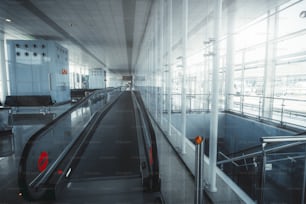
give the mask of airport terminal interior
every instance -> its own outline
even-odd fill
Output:
[[[142,204],[237,204],[306,204],[306,0],[1,0],[0,5],[0,204],[30,203],[67,204],[73,203]]]

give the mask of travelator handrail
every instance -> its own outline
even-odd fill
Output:
[[[76,110],[83,107],[87,103],[92,99],[94,99],[96,95],[102,94],[102,98],[99,99],[105,101],[107,97],[106,94],[117,91],[117,87],[112,89],[104,90],[105,89],[95,91],[90,94],[79,101],[73,106],[56,118],[40,129],[30,137],[24,148],[20,159],[18,173],[18,181],[21,192],[24,197],[30,200],[36,200],[41,198],[43,196],[38,193],[38,196],[31,195],[31,192],[29,188],[33,188],[37,191],[47,180],[53,173],[55,169],[65,156],[72,147],[79,137],[74,138],[64,149],[54,161],[50,167],[44,171],[40,172],[31,182],[27,182],[26,176],[27,172],[27,160],[35,142],[40,136],[44,136],[50,131],[52,131],[55,126],[60,122],[70,115]],[[86,123],[85,127],[87,127],[90,122],[96,117],[96,113],[91,116],[90,120]]]
[[[264,152],[267,153],[285,149],[306,143],[306,135],[303,136],[281,136],[263,137],[260,139],[263,145],[269,143],[270,143],[291,142],[293,142],[292,143],[280,145],[281,146],[273,147],[268,149],[264,149]],[[259,150],[261,151],[258,151],[243,155],[231,158],[228,158],[224,160],[220,161],[217,162],[217,166],[218,165],[235,162],[243,159],[254,158],[252,157],[262,156],[263,152],[263,150]]]
[[[149,178],[151,180],[149,188],[152,191],[156,192],[160,191],[160,187],[161,183],[160,181],[159,166],[158,154],[156,138],[155,132],[150,119],[149,114],[144,104],[139,92],[135,91],[132,91],[134,99],[135,97],[136,108],[138,108],[140,113],[140,116],[142,120],[140,120],[142,129],[144,131],[141,133],[149,135],[148,136],[150,141],[145,141],[144,143],[147,154],[147,158],[148,160],[150,173]],[[149,147],[147,146],[146,142],[149,142]]]

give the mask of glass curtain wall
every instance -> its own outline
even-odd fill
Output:
[[[300,127],[305,127],[305,93],[306,88],[305,77],[305,53],[306,49],[305,44],[306,36],[305,30],[306,28],[305,19],[300,15],[306,5],[306,1],[298,1],[294,0],[272,7],[265,14],[257,18],[250,24],[235,33],[235,46],[234,89],[235,87],[233,111],[238,112],[242,114],[255,116],[264,119],[272,120],[281,125],[292,125]]]
[[[306,21],[304,13],[306,6],[306,1],[300,0],[248,1],[237,0],[233,1],[223,1],[222,25],[220,46],[219,89],[219,110],[244,115],[258,119],[273,121],[279,125],[305,128],[306,124]],[[183,73],[183,34],[182,1],[159,0],[154,2],[139,56],[138,55],[134,77],[135,89],[140,90],[148,108],[158,121],[166,123],[174,119],[176,114],[182,112],[182,88],[186,88],[186,113],[199,112],[209,112],[211,108],[212,66],[214,39],[213,33],[214,23],[212,6],[213,0],[189,0],[187,57],[186,87],[182,87]],[[169,17],[169,10],[173,12]]]

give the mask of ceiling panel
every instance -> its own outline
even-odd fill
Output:
[[[0,7],[0,19],[4,16],[13,20],[11,24],[0,23],[0,29],[13,37],[14,36],[29,36],[34,38],[53,39],[68,47],[68,49],[78,49],[86,53],[88,57],[93,59],[87,61],[96,61],[93,66],[105,64],[107,68],[123,74],[125,74],[133,71],[133,57],[137,56],[138,48],[142,38],[149,12],[150,7],[152,0],[64,0],[29,0],[25,1],[15,0],[2,0]],[[78,55],[78,51],[69,52]]]
[[[148,17],[152,8],[152,2],[149,0],[137,0],[136,3],[134,23],[133,43],[133,52],[132,60],[133,64],[134,64],[138,63],[136,61],[139,55],[140,47],[141,44],[143,40],[144,34],[146,28],[145,24],[146,26],[148,19]]]

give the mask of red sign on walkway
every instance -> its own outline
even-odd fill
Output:
[[[39,172],[43,172],[47,167],[49,161],[48,160],[48,153],[44,151],[45,152],[41,152],[41,153],[38,160],[38,168]]]

